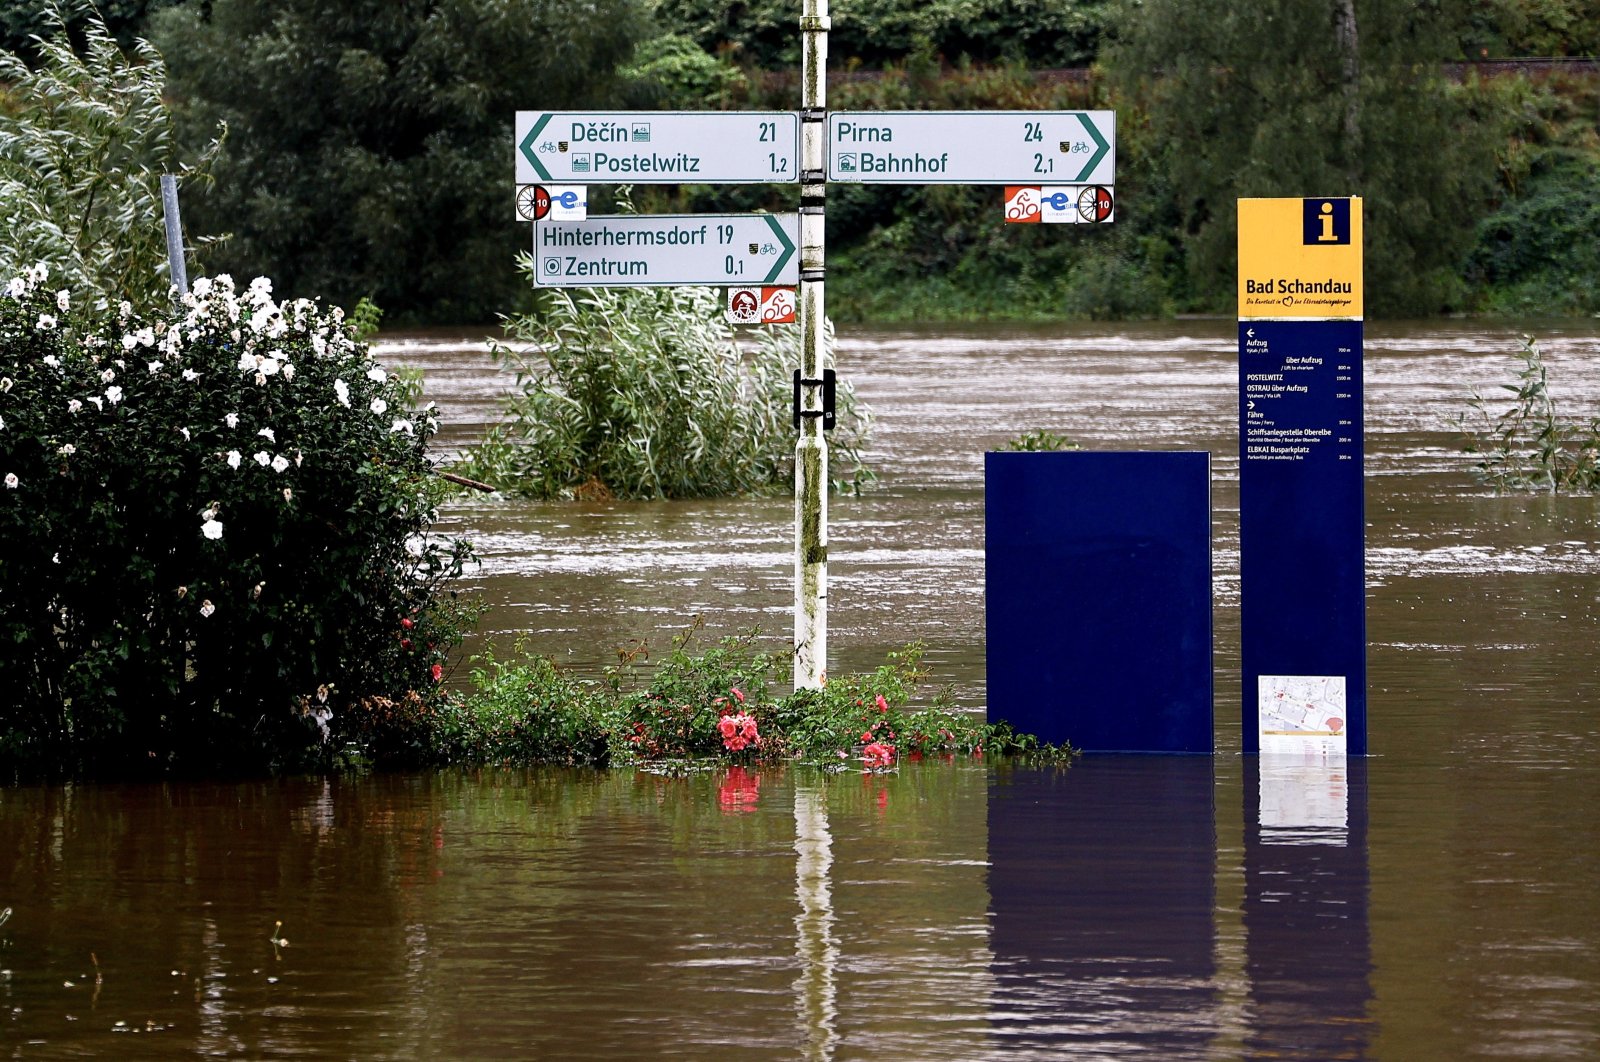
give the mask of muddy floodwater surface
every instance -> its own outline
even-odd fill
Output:
[[[868,669],[908,641],[925,641],[933,679],[974,711],[985,707],[983,453],[1028,430],[1050,429],[1090,449],[1199,449],[1212,453],[1217,756],[1085,758],[1061,771],[972,760],[904,763],[891,775],[732,768],[671,778],[640,772],[497,771],[183,785],[87,785],[0,789],[0,1057],[606,1058],[1600,1058],[1600,503],[1591,497],[1495,496],[1472,481],[1457,422],[1474,388],[1491,396],[1515,369],[1518,329],[1476,323],[1370,324],[1365,355],[1369,758],[1330,768],[1280,768],[1240,755],[1237,372],[1231,321],[1122,326],[845,332],[837,364],[879,416],[870,455],[880,486],[830,503],[830,671]],[[778,645],[792,629],[792,501],[786,498],[650,503],[531,503],[473,497],[447,507],[443,527],[476,540],[483,561],[468,582],[492,606],[472,648],[518,639],[587,675],[639,640],[661,649],[698,614],[709,638],[758,626]],[[379,358],[424,369],[450,451],[482,433],[504,389],[476,335],[383,336]],[[1568,415],[1600,415],[1600,322],[1542,327],[1552,392]],[[1071,640],[1071,616],[1039,616]]]

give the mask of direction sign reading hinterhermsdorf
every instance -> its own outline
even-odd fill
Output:
[[[908,111],[904,112],[833,112],[827,117],[828,179],[842,183],[951,184],[1114,184],[1115,152],[1115,111]]]
[[[575,183],[580,184],[781,183],[798,181],[799,117],[793,112],[554,112],[518,111],[515,122],[517,184]]]
[[[744,214],[740,215],[626,215],[595,217],[583,222],[533,224],[535,286],[568,287],[707,285],[725,286],[795,285],[799,279],[799,261],[795,253],[799,238],[798,214]]]

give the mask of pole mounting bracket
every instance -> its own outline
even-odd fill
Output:
[[[799,369],[793,371],[792,412],[793,427],[798,431],[803,419],[822,418],[824,431],[831,431],[836,427],[836,399],[837,381],[836,370],[824,369],[822,379],[804,379]],[[802,386],[822,387],[822,408],[818,410],[802,409]]]

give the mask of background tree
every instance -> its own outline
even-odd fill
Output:
[[[1454,303],[1462,294],[1457,269],[1490,193],[1493,121],[1471,121],[1463,99],[1442,80],[1441,60],[1454,55],[1457,29],[1434,7],[1390,0],[1271,0],[1247,7],[1221,0],[1147,0],[1130,19],[1107,61],[1125,99],[1148,114],[1142,180],[1172,196],[1174,247],[1184,263],[1185,302],[1206,306],[1227,305],[1234,282],[1237,197],[1354,194],[1365,197],[1368,305],[1374,314],[1434,313]]]
[[[170,65],[173,92],[196,134],[225,119],[232,133],[212,191],[184,207],[198,225],[234,234],[211,264],[241,275],[274,273],[282,291],[350,302],[369,294],[397,320],[485,321],[514,304],[523,290],[512,264],[528,235],[513,213],[512,124],[516,109],[606,105],[618,89],[617,71],[649,24],[638,0],[292,0],[265,5],[249,0],[216,0],[161,12],[152,27]]]

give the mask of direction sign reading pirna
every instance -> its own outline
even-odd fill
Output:
[[[827,119],[828,179],[844,183],[934,184],[945,183],[1015,185],[1058,183],[1114,184],[1115,161],[1115,113],[1111,111],[904,111],[900,112],[832,112]]]

